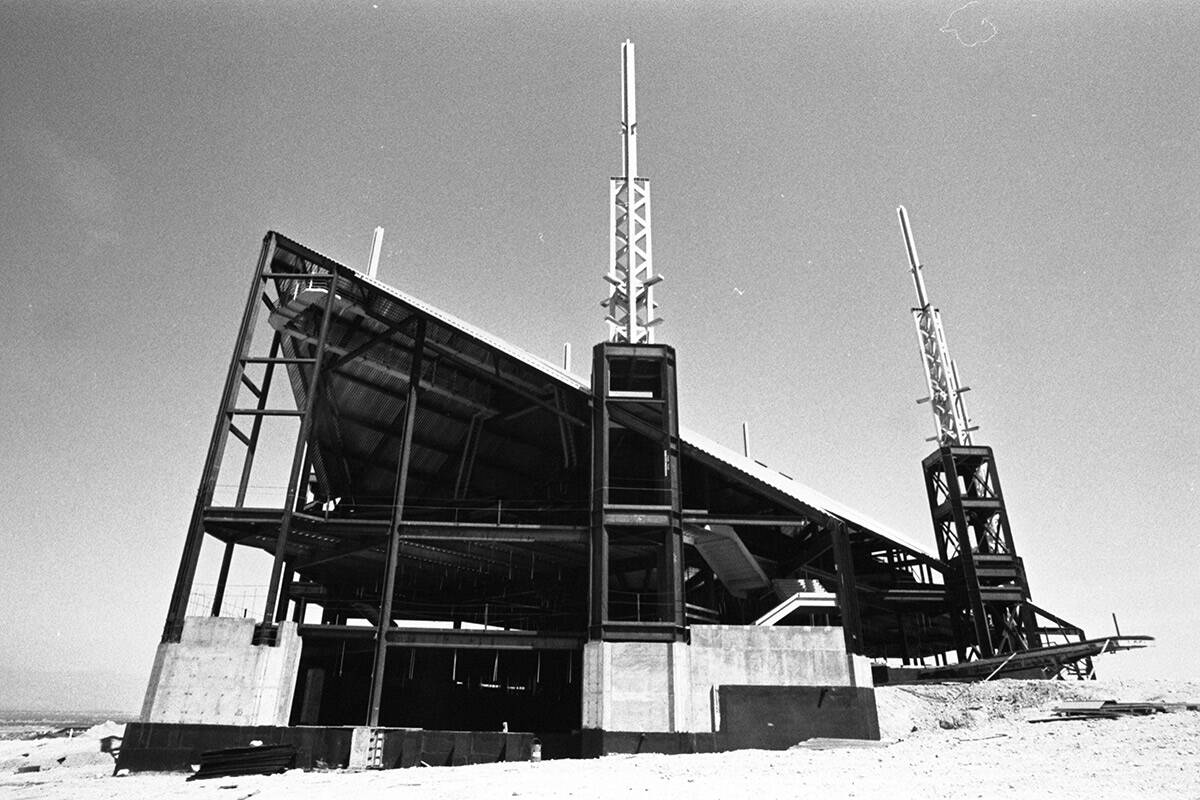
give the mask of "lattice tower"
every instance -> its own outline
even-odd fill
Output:
[[[912,309],[929,395],[917,402],[930,402],[935,421],[935,436],[930,438],[941,446],[954,445],[972,445],[971,432],[978,428],[971,426],[962,394],[970,389],[960,385],[956,364],[949,355],[939,311],[930,304],[905,208],[901,206],[897,209],[919,306]]]
[[[609,297],[601,303],[607,310],[606,320],[611,343],[654,344],[654,327],[663,321],[655,316],[657,305],[653,299],[653,286],[663,279],[653,273],[651,239],[649,179],[637,176],[637,133],[634,44],[627,40],[622,46],[622,97],[623,175],[610,180],[610,246],[609,269],[606,279],[610,283]]]

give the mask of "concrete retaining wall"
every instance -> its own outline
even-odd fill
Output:
[[[589,642],[584,647],[583,694],[583,728],[611,731],[669,732],[715,732],[721,730],[719,691],[721,685],[760,686],[873,687],[869,662],[862,656],[847,656],[840,627],[778,627],[699,625],[691,627],[691,643]]]
[[[143,723],[188,723],[204,725],[279,726],[288,725],[301,651],[301,642],[295,623],[280,623],[277,646],[251,644],[255,626],[254,620],[232,618],[190,617],[185,620],[180,642],[159,644],[141,715]]]

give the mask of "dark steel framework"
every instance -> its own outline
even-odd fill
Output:
[[[1023,563],[1017,556],[992,450],[981,446],[942,446],[922,462],[940,560],[950,566],[949,591],[960,661],[1037,648],[1040,640]]]
[[[602,343],[593,352],[593,484],[589,637],[593,639],[623,640],[683,640],[686,636],[683,582],[683,541],[681,471],[674,350],[667,345]]]
[[[163,642],[178,642],[187,613],[221,615],[234,554],[247,549],[268,553],[271,564],[255,642],[272,647],[284,619],[298,623],[304,646],[292,720],[307,724],[356,724],[497,729],[502,721],[533,731],[578,728],[582,645],[589,640],[685,640],[692,624],[749,624],[807,592],[834,592],[835,609],[799,602],[778,624],[840,623],[850,652],[930,666],[1058,639],[1081,640],[1083,632],[1029,604],[1019,560],[1014,555],[990,451],[974,447],[927,463],[940,552],[935,557],[803,498],[777,473],[679,434],[675,350],[662,344],[603,343],[594,349],[592,386],[276,233],[267,234],[255,269],[231,358],[163,633]],[[196,609],[192,593],[202,542],[209,536],[224,546],[212,604]],[[268,503],[255,494],[263,480],[284,488]],[[962,588],[968,568],[982,581],[979,593]]]

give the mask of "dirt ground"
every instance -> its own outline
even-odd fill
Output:
[[[1001,680],[983,684],[946,684],[880,688],[877,693],[883,742],[875,744],[821,749],[803,745],[787,751],[743,751],[717,754],[612,756],[598,759],[365,772],[327,771],[186,782],[181,774],[142,774],[111,778],[112,758],[99,752],[99,738],[114,731],[101,726],[75,739],[0,742],[0,796],[11,798],[78,798],[88,800],[149,797],[278,800],[310,797],[351,800],[379,798],[637,798],[696,800],[703,798],[886,798],[896,800],[939,798],[1200,798],[1200,710],[1107,720],[1031,723],[1063,699],[1200,702],[1200,682],[1172,683],[1148,681],[1038,682]],[[38,772],[15,772],[37,764]]]

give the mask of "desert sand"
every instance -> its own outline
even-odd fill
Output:
[[[1119,719],[1033,723],[1063,699],[1183,702],[1200,700],[1200,682],[1173,683],[1148,681],[1039,682],[1000,680],[982,684],[943,684],[879,688],[877,695],[883,741],[877,744],[820,749],[805,745],[786,751],[744,751],[716,754],[611,756],[599,759],[360,772],[293,770],[281,775],[226,778],[187,782],[182,774],[139,774],[112,778],[112,757],[99,752],[99,740],[121,726],[100,726],[77,738],[0,742],[0,796],[11,798],[79,798],[83,800],[154,797],[277,800],[308,797],[353,800],[403,797],[448,800],[456,798],[737,798],[890,798],[896,800],[939,798],[1200,798],[1200,710]],[[37,764],[41,771],[15,772]]]

